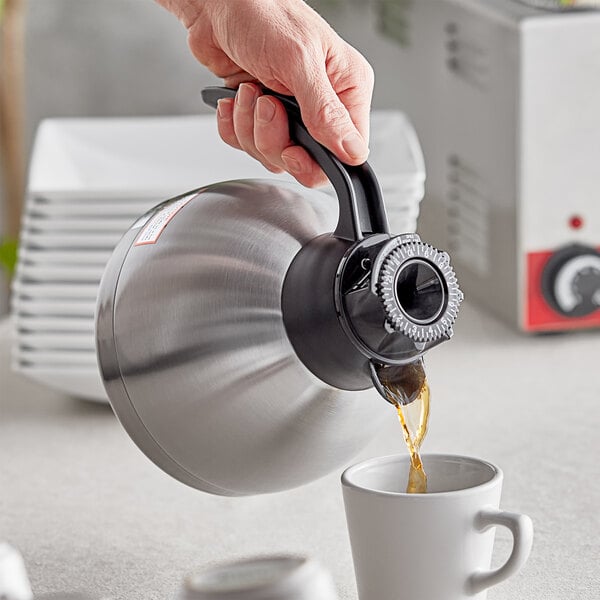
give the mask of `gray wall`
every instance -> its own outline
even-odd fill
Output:
[[[29,0],[26,33],[26,86],[28,139],[30,139],[40,119],[51,116],[121,116],[193,113],[203,110],[199,94],[202,86],[217,81],[204,67],[196,62],[188,51],[185,30],[173,16],[151,0]]]
[[[40,119],[51,116],[95,116],[187,114],[207,111],[199,100],[202,86],[219,81],[195,61],[188,51],[185,30],[172,15],[151,0],[29,0],[26,35],[26,62],[27,125],[29,142]],[[377,35],[373,25],[373,2],[317,0],[311,3],[321,9],[324,15],[345,38],[359,48],[374,63],[377,79],[375,104],[379,107],[395,107],[393,66],[398,57],[395,45]]]

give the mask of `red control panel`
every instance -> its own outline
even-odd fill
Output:
[[[600,306],[585,315],[567,314],[558,307],[556,301],[553,300],[548,281],[549,277],[548,268],[553,266],[552,261],[556,262],[557,252],[548,251],[531,253],[527,254],[526,269],[526,302],[523,327],[526,331],[558,331],[600,327]],[[595,275],[595,266],[598,260],[600,248],[589,248],[588,256],[592,266],[588,266],[583,274],[589,278],[590,274]],[[586,250],[582,249],[577,257],[586,255]],[[594,296],[594,301],[600,294],[600,290]],[[572,247],[577,249],[583,247]],[[571,250],[571,255],[575,254]]]

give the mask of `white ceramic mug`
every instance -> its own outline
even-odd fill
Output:
[[[528,516],[498,510],[503,477],[500,468],[479,459],[447,455],[424,455],[423,461],[428,477],[428,494],[405,494],[409,468],[409,456],[392,456],[370,459],[349,468],[342,475],[343,494],[360,600],[444,600],[485,599],[488,588],[516,573],[527,560],[532,546],[533,526]],[[501,568],[490,570],[495,525],[506,526],[513,534],[513,550]]]

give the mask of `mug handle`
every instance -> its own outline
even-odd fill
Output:
[[[474,595],[506,579],[519,571],[528,559],[531,550],[533,539],[533,525],[531,519],[525,515],[503,511],[493,508],[488,508],[479,512],[475,520],[475,526],[481,533],[498,524],[505,527],[511,531],[513,538],[513,548],[509,557],[503,565],[496,569],[476,572],[470,576],[467,582],[467,587],[470,594]]]

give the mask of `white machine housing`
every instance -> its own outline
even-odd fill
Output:
[[[563,11],[534,8],[525,0],[422,0],[404,3],[405,39],[398,64],[399,104],[413,120],[422,143],[429,175],[418,231],[434,243],[449,250],[467,298],[474,299],[523,331],[565,330],[600,326],[600,93],[600,11]]]

